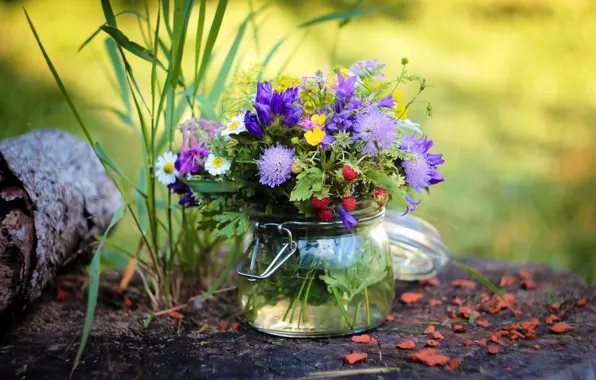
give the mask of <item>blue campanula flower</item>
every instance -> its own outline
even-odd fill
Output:
[[[355,218],[347,211],[341,206],[336,209],[337,210],[341,219],[345,229],[350,230],[357,224],[357,219]]]

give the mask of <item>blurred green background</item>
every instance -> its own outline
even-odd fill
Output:
[[[312,28],[307,34],[294,28],[306,19],[354,6],[355,1],[286,1],[272,1],[265,17],[259,17],[259,44],[246,37],[241,50],[241,68],[262,60],[269,49],[283,36],[292,33],[272,62],[269,72],[273,74],[287,61],[287,73],[303,76],[329,64],[349,65],[358,59],[377,58],[386,64],[389,77],[399,74],[401,56],[410,58],[409,70],[424,76],[432,87],[423,93],[423,99],[433,102],[433,118],[425,117],[423,103],[409,113],[435,141],[435,150],[445,154],[446,163],[442,169],[447,181],[433,188],[431,197],[425,197],[416,214],[436,224],[454,255],[475,255],[517,262],[542,262],[581,273],[592,282],[596,281],[596,112],[596,47],[596,2],[588,0],[443,0],[361,1],[360,9],[388,3],[387,10],[352,20],[338,32],[337,21]],[[28,27],[21,6],[26,6],[56,67],[81,107],[94,135],[130,176],[134,177],[142,154],[135,132],[111,114],[93,109],[100,104],[121,107],[103,44],[104,35],[77,54],[78,46],[105,21],[99,0],[0,1],[0,122],[0,138],[17,135],[36,128],[62,128],[80,134],[77,124],[62,99]],[[245,1],[232,0],[229,4],[218,43],[216,60],[223,60],[237,27],[250,9]],[[134,246],[137,237],[130,221],[123,221],[115,237],[124,246]],[[119,27],[133,40],[142,41],[136,19],[126,15],[118,18]],[[151,66],[131,56],[137,77],[146,92]],[[111,1],[116,12],[142,6],[133,1]],[[209,2],[207,20],[211,18],[216,4]],[[185,57],[185,63],[192,65],[192,57]],[[416,90],[415,86],[405,90],[411,94]],[[196,11],[190,25],[196,25]],[[188,42],[193,43],[194,30]]]

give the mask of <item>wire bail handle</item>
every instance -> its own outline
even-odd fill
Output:
[[[284,226],[292,223],[290,222],[278,223],[266,223],[262,224],[256,222],[252,240],[237,268],[237,273],[251,281],[261,280],[269,277],[295,253],[297,249],[297,243],[293,240],[293,236],[291,230]],[[261,238],[259,235],[259,229],[266,229],[272,227],[274,227],[280,235],[281,234],[286,233],[287,241],[282,247],[266,269],[260,274],[254,274],[255,266],[260,244]],[[248,273],[243,271],[246,261],[251,253],[252,252]]]

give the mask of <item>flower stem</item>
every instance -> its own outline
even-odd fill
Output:
[[[348,327],[353,328],[353,326],[345,309],[340,296],[339,295],[336,288],[332,287],[330,287],[335,298],[341,313],[345,321],[350,326]]]
[[[366,287],[363,292],[365,300],[365,304],[366,316],[367,325],[370,325],[371,321],[370,312],[370,304],[369,302],[368,291]]]

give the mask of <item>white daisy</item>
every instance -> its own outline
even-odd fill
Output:
[[[225,126],[225,127],[221,132],[222,136],[227,136],[233,134],[238,134],[243,132],[247,130],[244,123],[244,116],[242,113],[231,118],[229,122]]]
[[[213,154],[209,154],[205,163],[205,168],[209,174],[214,175],[219,175],[223,174],[229,170],[231,165],[230,161],[222,157],[217,157]]]
[[[175,168],[175,163],[177,159],[177,155],[171,152],[166,152],[158,158],[155,167],[155,174],[157,178],[162,184],[167,185],[174,183],[179,172]]]

